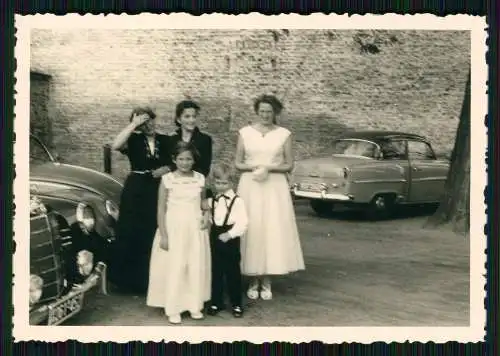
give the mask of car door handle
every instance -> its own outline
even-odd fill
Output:
[[[417,167],[413,167],[413,171],[419,171],[422,170]]]

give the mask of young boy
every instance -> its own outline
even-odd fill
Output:
[[[215,315],[224,308],[224,278],[227,282],[226,287],[232,307],[233,317],[243,317],[242,298],[242,280],[240,268],[240,237],[247,231],[248,219],[243,200],[233,192],[231,180],[232,172],[230,166],[223,164],[213,165],[211,176],[214,194],[213,198],[208,198],[208,204],[210,208],[211,218],[210,239],[212,271],[211,303],[207,313],[211,315]]]

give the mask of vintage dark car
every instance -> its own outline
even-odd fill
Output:
[[[75,225],[71,226],[66,219],[49,205],[45,205],[37,196],[31,195],[30,204],[30,272],[29,295],[29,315],[30,325],[58,325],[80,312],[82,308],[84,297],[89,291],[100,287],[102,293],[107,294],[106,285],[106,265],[99,256],[92,244],[81,230],[84,226]]]
[[[45,204],[50,206],[67,220],[69,225],[81,227],[80,231],[93,245],[101,260],[107,261],[107,254],[110,250],[110,245],[115,241],[115,228],[119,213],[119,204],[123,183],[111,176],[101,172],[80,166],[63,163],[51,153],[43,143],[35,135],[30,135],[30,194],[35,195]]]
[[[368,215],[373,218],[388,217],[398,204],[416,204],[439,203],[442,196],[450,164],[449,160],[437,157],[430,143],[425,137],[410,133],[390,131],[358,131],[344,134],[333,141],[330,151],[321,156],[298,161],[291,176],[292,192],[296,198],[308,199],[313,210],[320,215],[329,213],[336,204],[363,208]]]

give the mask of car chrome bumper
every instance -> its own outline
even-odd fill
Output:
[[[293,194],[298,197],[316,199],[328,200],[337,201],[352,201],[352,197],[349,196],[344,194],[336,193],[328,193],[325,191],[316,192],[304,191],[298,190],[296,187],[293,191]]]
[[[58,325],[81,311],[83,304],[83,298],[86,292],[91,290],[101,283],[103,294],[107,293],[105,286],[106,273],[107,265],[103,262],[98,262],[92,273],[87,277],[83,283],[75,285],[68,293],[49,303],[34,307],[30,312],[29,319],[30,325],[38,325],[45,321],[48,326]],[[62,314],[57,311],[57,307],[66,309],[61,317],[57,317]],[[64,313],[68,308],[70,309],[68,313]],[[69,303],[71,305],[65,305],[65,303]]]

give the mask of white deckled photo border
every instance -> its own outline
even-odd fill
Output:
[[[466,15],[453,15],[442,17],[429,14],[413,15],[336,15],[314,14],[306,16],[296,14],[269,16],[254,13],[246,15],[232,15],[216,14],[197,16],[178,13],[169,15],[86,15],[70,14],[62,16],[50,15],[15,16],[16,36],[15,56],[17,62],[15,91],[14,150],[15,175],[14,184],[14,201],[16,208],[13,224],[16,249],[13,258],[13,333],[14,341],[40,341],[53,342],[71,340],[86,342],[171,341],[197,343],[204,341],[222,342],[245,341],[256,343],[277,341],[288,342],[300,342],[321,341],[327,343],[357,342],[361,343],[384,342],[479,342],[484,340],[486,321],[485,299],[486,269],[486,237],[483,230],[487,220],[484,193],[487,182],[486,164],[485,160],[487,148],[487,128],[484,123],[487,112],[487,75],[486,52],[487,26],[485,17]],[[30,106],[30,33],[32,29],[69,28],[108,28],[137,29],[141,28],[204,29],[373,29],[469,30],[471,35],[471,147],[470,234],[470,325],[466,327],[344,327],[191,327],[174,328],[145,326],[77,326],[29,326],[27,293],[29,280],[29,212],[25,207],[29,206],[29,169],[28,150]]]

